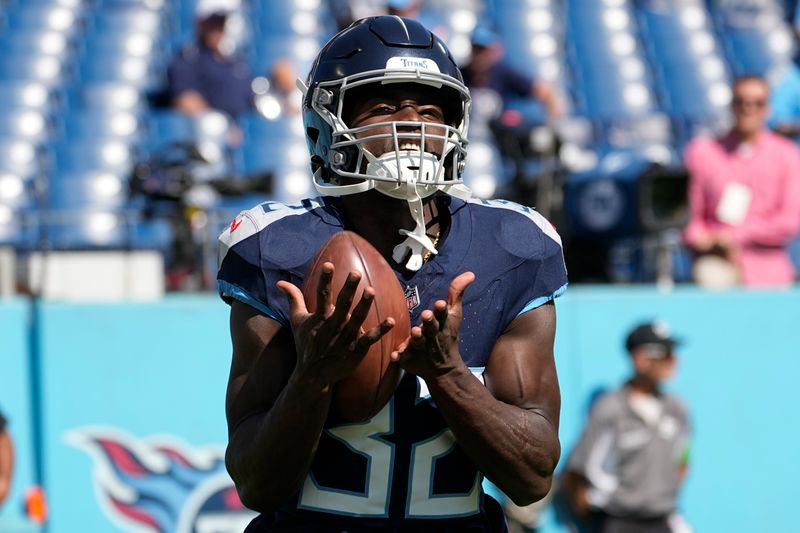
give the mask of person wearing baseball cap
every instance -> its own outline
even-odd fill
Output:
[[[212,109],[223,112],[230,117],[234,118],[252,109],[254,105],[254,96],[251,86],[253,77],[249,67],[243,59],[229,53],[224,47],[225,28],[229,17],[238,10],[238,2],[230,0],[200,0],[195,8],[196,31],[196,40],[183,47],[172,60],[168,69],[168,92],[173,108],[191,115],[198,115]]]
[[[631,329],[625,339],[625,347],[630,356],[633,372],[621,387],[601,395],[593,405],[586,425],[567,462],[562,483],[563,491],[578,520],[591,524],[599,533],[667,533],[688,530],[677,510],[677,495],[688,468],[690,430],[688,412],[683,402],[676,396],[665,392],[661,385],[675,374],[676,349],[682,342],[671,334],[667,323],[660,321],[639,323]]]
[[[198,20],[204,20],[212,17],[225,18],[238,9],[238,2],[227,0],[199,0],[195,8],[195,15]]]
[[[662,358],[673,354],[673,350],[680,344],[680,340],[672,337],[669,326],[665,322],[658,321],[640,324],[630,331],[626,339],[625,347],[633,355],[634,350],[643,350],[648,357],[655,358]]]
[[[469,59],[462,68],[465,82],[471,91],[480,91],[487,92],[499,100],[499,111],[505,110],[515,101],[531,99],[540,103],[548,121],[555,120],[563,116],[565,111],[561,95],[554,86],[541,79],[536,78],[529,73],[518,69],[506,60],[505,48],[502,37],[492,28],[484,24],[479,24],[470,35],[471,50]],[[498,107],[497,103],[491,107]]]

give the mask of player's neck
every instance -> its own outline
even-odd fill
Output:
[[[369,241],[391,264],[393,248],[403,239],[399,233],[400,229],[412,230],[416,225],[406,201],[391,198],[376,191],[369,191],[356,195],[342,197],[342,204],[348,227]],[[427,233],[433,238],[441,233],[442,228],[438,219],[438,207],[432,197],[425,200],[424,211]]]

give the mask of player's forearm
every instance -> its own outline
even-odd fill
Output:
[[[497,400],[490,393],[467,369],[451,372],[428,384],[432,396],[461,447],[484,474],[518,505],[526,505],[542,498],[549,492],[553,473],[560,455],[560,446],[556,430],[551,423],[537,412],[516,407]]]
[[[264,413],[255,414],[245,420],[232,432],[226,456],[226,463],[243,503],[249,508],[261,512],[275,510],[298,490],[310,468],[329,408],[331,399],[330,388],[320,387],[293,375],[270,410]]]

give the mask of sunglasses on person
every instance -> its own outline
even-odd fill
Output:
[[[766,107],[767,103],[766,99],[748,99],[736,96],[732,101],[733,106],[737,107],[742,108],[752,107],[760,109]]]

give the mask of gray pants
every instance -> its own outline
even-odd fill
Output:
[[[603,533],[672,533],[672,530],[668,523],[667,517],[647,518],[620,517],[605,515],[602,520],[602,524],[600,530]]]

